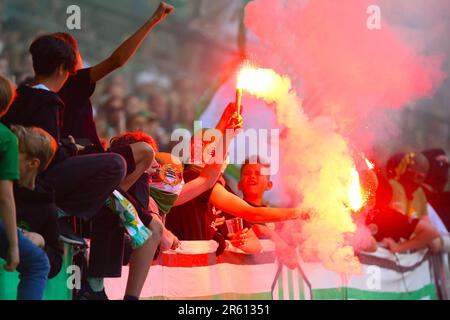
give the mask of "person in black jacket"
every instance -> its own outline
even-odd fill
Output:
[[[51,187],[55,190],[55,197],[57,205],[68,214],[84,218],[88,220],[98,213],[105,201],[123,180],[126,169],[126,165],[123,157],[117,154],[101,154],[80,156],[76,154],[84,148],[78,145],[71,136],[65,137],[61,136],[63,121],[64,104],[56,92],[60,90],[70,75],[75,73],[76,55],[72,47],[61,37],[54,35],[43,35],[34,40],[30,47],[35,75],[29,86],[21,86],[17,91],[17,96],[8,112],[2,120],[3,124],[10,125],[34,126],[46,130],[58,143],[58,148],[55,156],[48,169],[41,173],[41,178]]]
[[[39,247],[45,250],[49,259],[51,269],[48,278],[52,278],[60,272],[63,253],[62,246],[59,241],[59,228],[57,218],[57,208],[55,202],[53,190],[37,179],[38,175],[47,167],[55,155],[57,147],[56,141],[45,131],[36,127],[26,128],[22,126],[12,126],[13,133],[17,136],[19,144],[19,157],[20,179],[14,186],[17,225],[22,231],[26,237]]]
[[[448,184],[449,170],[450,166],[448,157],[443,149],[430,149],[422,152],[427,158],[430,164],[430,168],[426,177],[423,187],[429,202],[436,211],[447,229],[450,230],[450,191],[446,190],[447,182]]]

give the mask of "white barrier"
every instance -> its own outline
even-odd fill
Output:
[[[152,267],[141,295],[143,299],[175,299],[179,300],[192,299],[290,299],[294,300],[309,299],[436,299],[436,293],[430,269],[430,265],[426,251],[417,252],[412,254],[395,255],[381,248],[376,254],[365,254],[360,256],[363,266],[363,275],[350,277],[326,270],[320,263],[306,263],[299,260],[301,269],[291,270],[279,266],[275,258],[272,243],[268,240],[262,241],[264,251],[255,255],[248,255],[234,248],[228,249],[219,257],[214,256],[217,245],[214,241],[190,241],[182,242],[182,250],[163,253]],[[118,279],[107,279],[105,285],[108,296],[112,299],[121,299],[125,291],[128,268],[124,266],[122,277]]]

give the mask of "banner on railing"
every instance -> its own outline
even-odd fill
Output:
[[[307,263],[299,259],[300,268],[290,270],[278,264],[270,240],[263,240],[263,252],[258,254],[248,255],[232,247],[226,250],[223,255],[216,257],[215,252],[217,245],[214,241],[190,241],[182,242],[181,250],[166,252],[161,255],[151,269],[141,295],[142,299],[175,299],[179,300],[196,299],[222,299],[226,300],[243,299],[289,300],[318,299],[435,299],[436,295],[427,252],[423,251],[410,254],[401,254],[395,255],[384,249],[380,249],[374,254],[364,254],[359,257],[363,265],[363,273],[358,276],[348,276],[326,270],[320,263]],[[124,267],[122,277],[118,279],[106,279],[106,290],[110,299],[122,299],[125,291],[128,267]]]

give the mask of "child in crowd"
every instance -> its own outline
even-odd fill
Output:
[[[121,277],[123,255],[124,231],[126,230],[131,239],[131,245],[133,249],[131,254],[127,285],[124,300],[137,300],[144,284],[153,257],[162,235],[163,226],[161,221],[148,214],[146,209],[128,192],[122,190],[114,192],[114,197],[110,197],[99,215],[93,218],[91,238],[99,240],[91,244],[91,255],[95,254],[89,261],[89,266],[87,282],[83,282],[81,290],[78,295],[79,300],[108,300],[104,288],[104,277]],[[139,244],[135,242],[136,234],[142,232],[141,226],[150,231],[143,242]],[[157,151],[157,145],[149,136],[146,142],[154,155]],[[152,165],[147,171],[151,173],[155,165]],[[111,209],[117,216],[108,213]],[[122,222],[126,220],[127,226]]]
[[[125,165],[123,158],[116,154],[105,154],[82,156],[77,156],[78,151],[83,149],[70,136],[66,142],[61,135],[64,104],[57,93],[65,83],[70,74],[75,72],[76,55],[72,48],[60,37],[49,35],[44,35],[34,40],[30,47],[35,75],[30,86],[23,86],[18,89],[18,95],[5,117],[2,121],[7,125],[18,125],[38,127],[48,132],[59,144],[58,150],[52,163],[41,175],[47,184],[55,190],[56,205],[68,214],[88,219],[95,215],[103,205],[105,201],[118,186],[124,177]]]
[[[63,251],[59,238],[60,234],[57,218],[57,209],[54,200],[54,191],[37,178],[39,174],[47,168],[56,153],[57,146],[56,142],[48,133],[41,129],[35,127],[27,128],[20,126],[12,126],[12,130],[19,142],[19,157],[20,179],[14,186],[15,201],[17,214],[17,224],[28,238],[35,244],[46,251],[48,257],[50,262],[51,269],[48,277],[52,278],[58,274],[61,268]]]
[[[178,201],[167,216],[166,227],[170,230],[181,240],[211,240],[214,236],[218,241],[222,241],[217,235],[215,227],[217,223],[216,209],[220,211],[226,212],[236,217],[240,217],[254,223],[261,222],[275,222],[298,218],[301,214],[300,210],[296,208],[279,208],[257,207],[252,206],[232,193],[226,190],[224,178],[220,178],[211,189],[205,191],[189,201],[182,203]],[[192,162],[185,167],[183,176],[186,183],[197,178],[205,165],[210,159],[203,157],[198,165]],[[202,154],[209,153],[214,154],[216,146],[214,142],[205,141],[203,138],[203,133],[199,131],[195,133],[192,142],[192,156],[195,152],[195,145],[200,145],[202,149]],[[217,129],[224,135],[227,128],[218,126]],[[226,167],[222,166],[222,173]]]
[[[158,23],[162,21],[173,11],[173,7],[162,2],[157,9],[144,25],[125,41],[105,60],[90,68],[83,68],[83,63],[76,40],[68,33],[56,33],[55,36],[61,37],[71,46],[75,53],[77,73],[69,78],[59,92],[61,98],[65,105],[63,134],[86,140],[88,145],[82,150],[82,154],[97,154],[106,153],[98,135],[96,125],[94,121],[92,104],[90,98],[95,91],[96,83],[114,71],[125,65],[134,55],[150,32]],[[124,223],[129,233],[134,233],[133,242],[142,246],[153,231],[152,239],[157,236],[159,228],[152,229],[148,232],[144,225],[149,226],[151,221],[140,221],[129,216],[121,203],[126,197],[126,193],[129,189],[144,173],[150,166],[154,158],[154,150],[146,142],[136,142],[136,143],[120,146],[114,146],[107,151],[111,153],[120,155],[126,160],[126,175],[120,184],[120,193],[114,192],[115,198],[110,199],[110,203],[123,212],[120,217],[128,216]],[[98,291],[102,296],[103,288],[101,278],[108,276],[118,276],[120,272],[117,268],[110,268],[103,262],[108,260],[108,252],[102,245],[110,242],[96,239],[112,236],[111,242],[120,243],[120,239],[123,235],[120,230],[116,228],[117,234],[113,235],[109,227],[116,224],[116,218],[110,215],[105,214],[94,220],[92,226],[93,252],[97,253],[89,269],[89,281],[93,290],[88,289],[93,298]],[[119,260],[111,261],[110,265],[116,265]],[[135,233],[133,229],[137,229]]]
[[[99,214],[106,201],[119,186],[124,177],[126,169],[126,163],[121,155],[114,153],[83,155],[77,155],[78,151],[82,151],[84,147],[77,145],[70,135],[67,143],[61,137],[61,127],[63,115],[64,104],[56,92],[60,90],[66,81],[70,73],[74,73],[75,61],[75,53],[72,48],[63,38],[56,35],[45,35],[36,39],[30,47],[35,71],[35,76],[30,86],[23,86],[18,91],[18,95],[6,116],[5,121],[8,125],[17,124],[40,127],[48,132],[60,145],[52,163],[41,175],[44,182],[55,190],[56,205],[67,214],[80,217],[87,220]],[[141,224],[131,224],[135,220],[129,219],[130,213],[121,205],[119,215],[125,227],[131,230],[139,230],[133,234],[138,237],[136,242],[140,247],[144,245],[151,232]],[[90,255],[90,261],[99,261],[95,257],[105,254],[105,250],[94,250],[106,235],[112,231],[104,228],[99,231],[93,232]],[[142,165],[151,163],[154,156],[153,150],[149,148],[148,157]],[[116,205],[121,203],[118,195],[114,200]],[[115,216],[110,211],[108,216]]]
[[[243,234],[245,234],[244,240],[239,234],[229,234],[225,226],[221,226],[222,233],[227,234],[230,239],[232,244],[242,250],[248,253],[259,253],[262,249],[259,239],[271,239],[274,243],[277,256],[280,262],[292,268],[297,266],[296,252],[295,247],[290,246],[271,226],[263,223],[251,223],[244,219],[244,227]],[[267,207],[263,199],[265,192],[271,190],[273,185],[269,174],[270,164],[256,156],[247,158],[241,167],[241,177],[237,187],[242,191],[243,196],[243,200],[251,206],[256,207]],[[226,218],[233,218],[226,214]],[[249,231],[245,232],[247,228]]]
[[[135,54],[151,30],[174,10],[172,6],[162,2],[144,25],[125,41],[105,60],[90,68],[83,68],[83,63],[76,40],[68,33],[56,33],[55,36],[63,38],[76,54],[76,74],[70,76],[58,93],[65,105],[64,118],[62,133],[89,141],[88,145],[82,152],[86,154],[101,153],[105,152],[98,136],[96,125],[93,118],[93,110],[90,98],[95,91],[96,83],[114,71],[124,66]],[[113,148],[109,151],[122,155],[127,163],[127,174],[119,187],[126,192],[148,168],[154,155],[145,143],[135,143],[135,144],[119,148]]]
[[[19,152],[17,139],[10,130],[0,123],[0,257],[6,260],[6,265],[2,266],[6,271],[12,272],[17,269],[20,274],[20,280],[17,297],[20,300],[39,300],[43,299],[45,287],[50,268],[47,256],[43,250],[31,242],[22,232],[18,232],[16,226],[16,211],[13,192],[13,181],[19,180]],[[8,110],[15,95],[15,91],[11,83],[6,79],[0,76],[0,120]]]

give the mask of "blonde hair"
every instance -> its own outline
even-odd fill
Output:
[[[17,125],[13,125],[11,129],[17,137],[19,142],[19,151],[27,155],[28,158],[36,158],[40,160],[40,164],[39,171],[42,172],[48,167],[52,160],[56,152],[57,148],[57,144],[54,138],[44,130],[40,128],[36,127],[25,127]]]
[[[1,76],[0,77],[0,119],[7,112],[10,106],[16,95],[16,92],[14,87],[11,82],[7,79]]]

